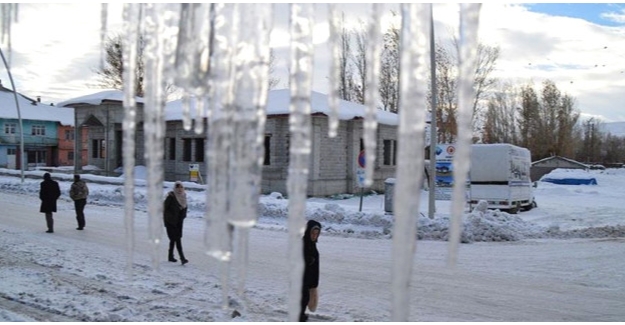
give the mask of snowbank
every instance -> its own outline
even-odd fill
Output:
[[[462,243],[514,241],[532,238],[585,238],[620,237],[625,236],[625,226],[621,225],[622,221],[605,224],[595,223],[592,212],[576,217],[582,220],[580,228],[563,227],[563,223],[570,219],[576,220],[565,215],[540,222],[544,217],[539,208],[515,216],[498,210],[487,210],[478,204],[475,210],[467,213],[463,216],[463,231],[461,237]],[[306,219],[314,219],[322,223],[324,233],[336,236],[367,238],[392,238],[394,216],[384,212],[382,203],[384,199],[384,195],[371,195],[364,198],[363,212],[358,210],[358,196],[347,195],[333,198],[312,198],[307,201]],[[88,182],[90,189],[89,203],[107,206],[124,206],[124,192],[123,177],[107,177],[84,174],[83,178]],[[260,198],[259,207],[260,215],[256,228],[287,231],[288,203],[281,193],[271,193]],[[568,202],[582,203],[588,201],[591,206],[595,196],[600,195],[606,196],[599,187],[592,191],[569,190],[569,187],[543,183],[536,191],[536,197],[540,208],[542,200],[550,200],[571,206]],[[437,212],[432,219],[422,213],[417,217],[417,238],[425,240],[448,240],[449,232],[449,214]],[[22,185],[18,172],[0,169],[1,179],[0,190],[37,196],[43,171],[26,172],[30,178],[26,178]],[[190,218],[202,218],[206,209],[205,186],[186,182]],[[145,169],[138,165],[135,175],[137,185],[134,190],[135,210],[147,211],[147,193],[144,185]],[[625,171],[614,171],[609,170],[593,173],[607,185],[606,193],[612,193],[612,188],[625,188]],[[59,182],[63,194],[61,200],[69,200],[68,193],[73,175],[53,172],[52,177]],[[163,197],[173,188],[173,182],[164,182]],[[421,202],[427,202],[427,192],[423,192]],[[450,202],[438,201],[437,207]]]

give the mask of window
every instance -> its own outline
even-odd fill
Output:
[[[204,160],[204,139],[200,138],[196,138],[195,141],[196,145],[195,146],[195,161],[198,162],[203,162]]]
[[[36,164],[40,165],[42,164],[46,165],[46,160],[47,155],[45,150],[33,150],[27,152],[27,157],[29,165],[30,164]]]
[[[169,160],[175,160],[176,158],[176,143],[175,138],[170,138],[169,141],[169,156],[168,154]]]
[[[68,151],[67,154],[67,160],[69,161],[73,161],[74,159],[74,152],[72,151]]]
[[[31,134],[37,136],[45,136],[45,126],[43,125],[32,125],[31,130]]]
[[[265,135],[264,140],[264,158],[263,165],[271,165],[270,156],[270,151],[271,135]],[[288,150],[287,153],[288,155]]]
[[[105,140],[100,140],[101,145],[100,146],[100,158],[105,158],[106,156],[106,144]]]
[[[99,148],[99,140],[95,139],[93,140],[92,141],[92,158],[98,158]]]
[[[394,166],[396,165],[396,161],[397,141],[395,140],[384,140],[383,143],[383,165],[390,166]]]
[[[191,161],[191,152],[192,146],[191,139],[187,138],[188,139],[183,139],[183,155],[182,160],[185,161]]]
[[[7,151],[7,155],[16,155],[17,150],[15,149],[17,148],[8,148]]]
[[[5,127],[4,130],[5,134],[15,134],[16,132],[16,124],[14,123],[5,123]]]
[[[105,158],[106,156],[106,151],[105,140],[101,139],[93,139],[92,142],[92,158]]]
[[[74,131],[72,130],[65,130],[65,140],[74,140]]]

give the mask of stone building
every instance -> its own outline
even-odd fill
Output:
[[[329,112],[327,96],[313,91],[311,102],[312,114],[312,147],[308,191],[308,196],[324,196],[342,193],[356,193],[360,190],[356,173],[358,169],[358,156],[364,149],[363,137],[364,105],[340,100],[339,125],[336,138],[328,137],[328,118]],[[97,166],[107,175],[120,175],[114,171],[123,164],[122,153],[123,94],[119,91],[103,92],[66,101],[60,104],[76,108],[76,126],[89,128],[89,165]],[[265,153],[262,180],[262,193],[279,192],[286,194],[289,160],[289,89],[269,91],[267,107],[267,117],[265,129]],[[193,129],[184,131],[182,119],[182,105],[179,99],[166,104],[166,126],[164,144],[164,178],[168,181],[180,180],[191,181],[190,169],[198,168],[200,183],[206,175],[206,164],[204,154],[206,143],[206,133],[196,134]],[[396,163],[398,114],[378,110],[377,149],[372,190],[384,192],[384,179],[395,177]],[[138,98],[136,141],[136,165],[143,165],[145,152],[142,127],[143,113],[143,101]]]

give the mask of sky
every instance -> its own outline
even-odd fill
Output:
[[[70,170],[52,169],[52,178],[59,181],[62,195],[58,202],[53,234],[45,234],[45,218],[38,211],[38,189],[44,170],[27,171],[23,183],[15,170],[0,169],[0,252],[0,321],[131,322],[211,321],[224,322],[281,322],[287,320],[288,257],[287,200],[279,193],[260,196],[260,217],[249,236],[249,261],[244,267],[234,261],[229,267],[230,281],[223,282],[220,264],[203,253],[205,186],[183,181],[187,191],[189,212],[185,222],[182,242],[189,264],[166,262],[166,247],[149,245],[146,208],[145,167],[137,166],[135,173],[135,215],[131,272],[127,270],[128,238],[124,229],[123,177],[83,176],[89,187],[85,230],[77,231],[73,204],[68,197],[72,176]],[[422,191],[417,243],[409,289],[409,321],[498,322],[622,321],[625,317],[622,303],[625,299],[625,251],[622,246],[625,235],[623,197],[625,193],[625,169],[583,171],[558,169],[544,178],[595,178],[598,185],[560,185],[539,181],[534,193],[539,207],[513,215],[499,211],[465,211],[463,238],[455,268],[447,266],[450,201],[436,201],[437,211],[433,219],[427,218],[427,191]],[[308,198],[305,217],[321,221],[322,229],[318,244],[321,265],[318,309],[310,314],[310,320],[322,322],[390,321],[390,290],[393,215],[384,212],[385,195],[365,195],[360,213],[358,196],[345,195],[340,198]],[[245,296],[238,294],[240,270],[245,270]],[[224,283],[228,284],[228,307],[222,309]],[[174,187],[172,182],[164,182],[163,196]],[[235,246],[234,254],[236,262],[240,246]],[[241,315],[231,318],[235,309]]]
[[[622,106],[625,101],[625,41],[625,4],[549,4],[545,3],[523,4],[489,2],[481,6],[479,40],[487,45],[500,47],[501,53],[494,76],[521,85],[532,82],[537,91],[545,79],[553,80],[561,91],[574,97],[583,118],[596,117],[605,122],[625,122],[625,111]],[[100,63],[100,50],[101,10],[100,4],[80,3],[49,4],[19,4],[18,21],[11,26],[11,69],[18,90],[30,97],[41,96],[44,103],[55,103],[94,92],[96,83],[95,72]],[[275,8],[271,44],[277,56],[276,76],[281,80],[277,88],[285,88],[288,83],[288,4],[277,4]],[[315,5],[315,71],[313,90],[327,94],[328,60],[326,6]],[[442,43],[453,34],[457,34],[458,4],[441,3],[434,5],[435,33]],[[343,11],[349,24],[356,24],[356,20],[366,20],[370,15],[369,4],[340,4],[339,9]],[[113,3],[108,6],[107,28],[109,35],[120,33],[122,26],[122,4]],[[388,4],[384,6],[383,26],[389,23],[390,10],[398,11],[398,4]],[[0,69],[0,79],[6,87],[9,83],[5,69]],[[3,52],[7,48],[3,42]]]

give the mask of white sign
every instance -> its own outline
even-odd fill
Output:
[[[363,168],[358,168],[356,171],[357,180],[358,180],[359,187],[364,187],[365,179],[365,169]]]

